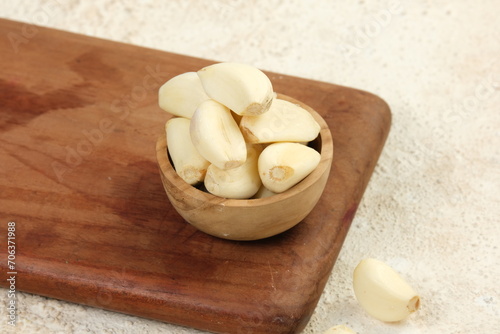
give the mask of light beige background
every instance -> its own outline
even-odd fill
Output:
[[[500,2],[495,0],[419,1],[298,1],[152,1],[0,0],[1,17],[213,60],[245,62],[267,70],[359,88],[379,95],[390,104],[393,114],[393,126],[387,143],[328,283],[312,318],[304,333],[319,333],[336,324],[347,324],[359,333],[493,333],[498,330],[499,309],[500,245],[500,109]],[[18,292],[19,306],[17,333],[201,333],[194,330]],[[422,308],[405,322],[398,324],[385,324],[371,318],[357,305],[351,286],[351,275],[356,264],[365,257],[376,257],[394,266],[422,295]],[[6,289],[0,292],[0,332],[13,330],[6,325]]]

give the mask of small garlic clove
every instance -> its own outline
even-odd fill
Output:
[[[224,105],[239,115],[258,115],[268,110],[275,95],[273,91],[272,84],[268,77],[260,70],[250,65],[235,63],[218,63],[203,68],[197,72],[205,91],[208,96]]]
[[[205,92],[198,76],[196,72],[187,72],[172,78],[162,85],[159,90],[159,104],[160,108],[173,115],[187,118],[191,118],[198,105],[209,98]]]
[[[263,185],[262,185],[255,195],[251,198],[255,199],[271,197],[272,196],[277,194],[273,192],[268,189]]]
[[[192,143],[190,135],[190,120],[186,118],[171,118],[165,125],[166,135],[169,154],[177,174],[185,181],[189,184],[193,185],[203,181],[208,167],[210,163],[200,155]]]
[[[247,142],[252,143],[289,142],[308,142],[314,140],[318,135],[320,130],[320,126],[309,112],[303,108],[291,102],[280,99],[274,99],[269,110],[267,112],[257,116],[243,116],[240,123],[240,128]]]
[[[275,193],[280,193],[287,190],[302,180],[317,167],[321,158],[319,153],[310,147],[297,143],[273,143],[266,147],[260,155],[258,164],[259,172],[262,182],[266,188]]]
[[[385,263],[375,259],[368,258],[361,261],[354,270],[353,279],[353,286],[356,297],[361,306],[372,316],[382,321],[389,322],[396,322],[404,319],[410,314],[418,309],[420,305],[420,298],[415,291],[398,273]]]
[[[225,170],[220,169],[214,165],[209,165],[205,179],[205,188],[211,193],[219,197],[237,199],[246,199],[251,197],[258,191],[262,184],[259,176],[257,164],[258,164],[258,159],[261,149],[257,146],[250,145],[247,149],[248,154],[244,164],[236,168]]]
[[[355,334],[357,333],[350,328],[344,325],[338,325],[333,327],[332,327],[325,331],[323,334]]]
[[[237,124],[228,108],[221,104],[211,99],[201,103],[196,110],[191,119],[190,130],[191,138],[193,143],[200,155],[217,167],[221,169],[230,169],[240,166],[245,162],[247,154],[246,144]]]

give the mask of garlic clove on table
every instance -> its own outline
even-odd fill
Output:
[[[420,304],[420,298],[413,288],[393,269],[383,262],[372,258],[368,258],[361,261],[354,270],[353,279],[353,286],[356,297],[361,306],[372,316],[380,320],[387,322],[396,322],[404,319],[419,308]]]

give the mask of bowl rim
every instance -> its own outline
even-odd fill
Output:
[[[271,196],[263,198],[235,199],[223,198],[201,190],[185,182],[176,172],[169,159],[166,137],[165,134],[159,137],[156,144],[156,155],[158,164],[162,175],[170,181],[173,186],[186,192],[186,194],[199,201],[207,201],[228,207],[237,207],[260,206],[273,204],[285,200],[306,189],[314,184],[323,175],[327,168],[331,169],[331,162],[333,158],[333,139],[329,128],[326,122],[319,113],[304,103],[286,95],[282,94],[277,94],[277,98],[285,100],[299,105],[311,114],[320,126],[320,131],[316,140],[319,138],[321,142],[320,155],[320,161],[317,167],[311,173],[298,183],[289,189],[281,193]]]

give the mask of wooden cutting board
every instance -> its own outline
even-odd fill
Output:
[[[391,116],[388,105],[377,96],[355,89],[268,72],[276,91],[302,101],[314,108],[325,118],[332,131],[335,148],[333,165],[325,192],[312,213],[296,227],[278,236],[256,242],[234,242],[215,238],[198,231],[185,222],[172,208],[163,189],[155,157],[155,143],[168,117],[157,105],[157,89],[168,79],[183,72],[196,71],[211,61],[128,45],[0,19],[0,228],[1,286],[7,287],[7,241],[6,234],[9,221],[15,222],[15,254],[16,289],[27,292],[129,314],[221,333],[297,333],[305,327],[322,292],[388,134]]]

